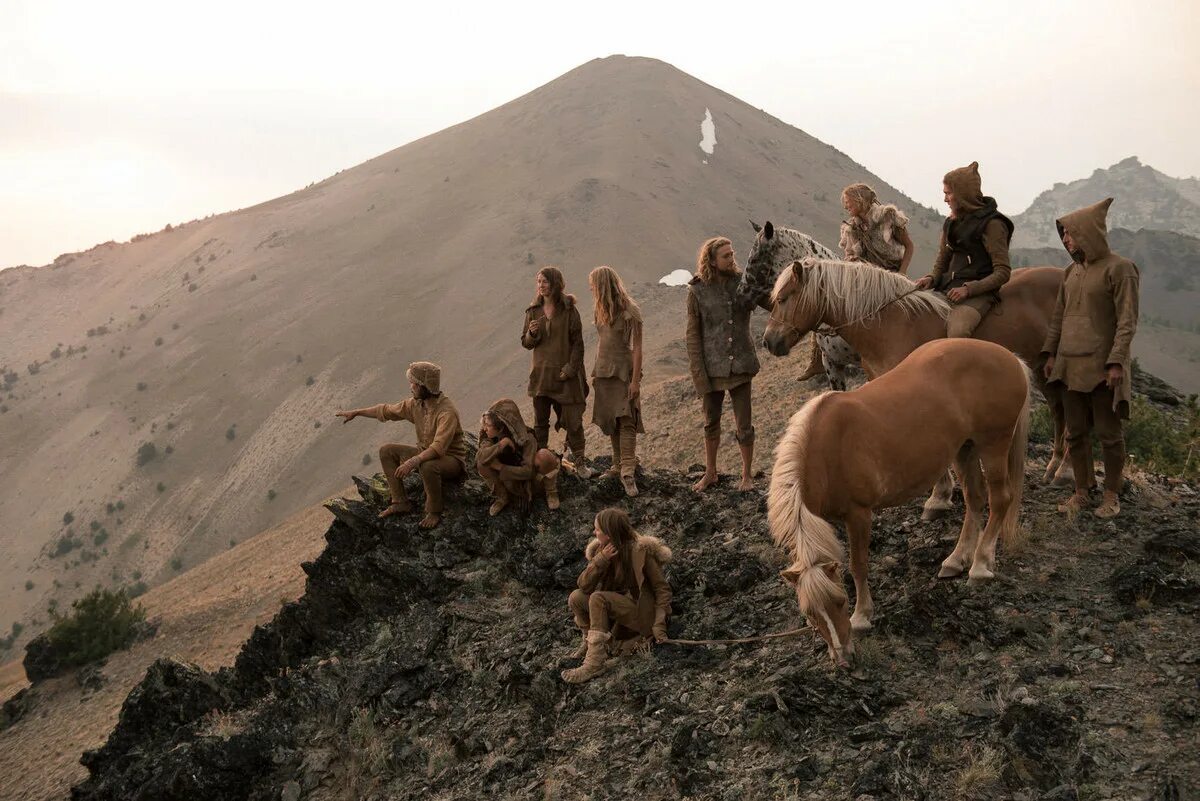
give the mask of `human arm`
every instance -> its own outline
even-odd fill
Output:
[[[531,308],[526,311],[523,324],[521,338],[521,343],[524,348],[532,350],[541,342],[542,336],[542,332],[541,321],[535,315],[537,309]]]
[[[527,481],[532,479],[535,474],[534,460],[538,449],[535,441],[527,437],[525,449],[521,452],[521,465],[515,465],[501,464],[497,467],[500,478],[511,481]],[[515,452],[517,447],[513,440],[506,437],[501,440],[500,445]]]
[[[907,275],[908,269],[915,252],[915,246],[908,232],[906,227],[899,227],[896,231],[896,235],[897,239],[903,247],[904,251],[898,272],[902,275]]]
[[[1130,362],[1132,340],[1135,334],[1139,309],[1139,276],[1136,266],[1129,262],[1122,262],[1112,269],[1109,280],[1113,296],[1114,310],[1116,314],[1116,328],[1112,347],[1105,362],[1109,372],[1108,383],[1110,388],[1115,387],[1124,377],[1124,366]]]
[[[931,289],[937,285],[945,271],[950,257],[950,250],[947,244],[944,230],[939,241],[939,247],[931,270],[928,274],[917,281],[917,289]]]
[[[560,379],[565,380],[574,378],[582,374],[584,369],[584,348],[582,322],[577,306],[573,305],[569,308],[568,319],[568,343],[570,350],[569,362],[560,370]]]
[[[412,421],[411,409],[413,401],[409,398],[399,403],[393,404],[383,403],[347,411],[339,411],[335,415],[343,418],[343,424],[359,416],[370,417],[381,422],[388,421]]]
[[[969,296],[977,296],[997,291],[1009,280],[1011,273],[1011,266],[1009,252],[1009,232],[1007,226],[999,219],[992,218],[988,223],[984,231],[982,242],[992,262],[992,272],[980,280],[967,282],[964,286],[968,291]]]
[[[642,345],[642,333],[643,327],[640,320],[631,320],[629,324],[630,328],[630,345],[632,353],[632,373],[628,393],[629,400],[634,401],[640,396],[640,383],[642,375],[643,352]]]
[[[590,593],[596,590],[607,571],[611,560],[617,553],[615,547],[610,543],[600,548],[597,548],[588,560],[588,564],[578,578],[577,585],[579,589],[586,593]]]
[[[667,639],[666,621],[669,614],[672,595],[671,589],[663,574],[660,566],[655,558],[648,556],[644,565],[644,577],[654,592],[655,600],[655,619],[652,631],[656,641],[661,642]]]
[[[1062,323],[1065,307],[1066,280],[1072,268],[1068,267],[1063,280],[1059,287],[1054,310],[1050,319],[1046,338],[1040,352],[1048,356],[1043,372],[1048,379],[1051,374],[1056,358],[1059,343],[1061,336]]]
[[[706,372],[703,354],[703,342],[702,325],[698,301],[690,290],[687,295],[687,317],[686,340],[690,371],[695,389],[699,395],[703,395],[711,391],[711,384]]]

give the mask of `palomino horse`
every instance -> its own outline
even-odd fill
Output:
[[[913,283],[903,276],[863,263],[840,262],[812,256],[818,250],[829,251],[801,232],[768,224],[760,227],[747,264],[745,280],[746,291],[765,298],[782,279],[786,267],[798,260],[805,265],[804,275],[813,279],[800,282],[803,302],[798,304],[795,319],[774,310],[763,337],[766,348],[775,355],[784,356],[807,332],[824,326],[840,335],[859,354],[864,371],[871,380],[892,368],[920,344],[945,336],[945,319],[950,309],[942,294],[914,291]],[[1010,280],[1000,291],[1001,302],[986,316],[975,332],[975,337],[1002,345],[1034,367],[1034,381],[1047,400],[1055,426],[1054,450],[1044,478],[1068,483],[1073,477],[1065,455],[1064,422],[1061,398],[1055,389],[1047,386],[1040,367],[1044,360],[1040,355],[1064,273],[1053,266],[1015,269]],[[951,509],[952,481],[944,474],[925,503],[925,520]],[[919,303],[899,302],[915,299],[925,300]]]
[[[782,575],[795,587],[801,611],[826,640],[835,663],[845,666],[853,653],[853,632],[870,628],[873,605],[868,584],[867,562],[873,510],[901,504],[921,494],[952,460],[960,474],[966,510],[957,546],[941,566],[939,577],[957,576],[968,567],[971,582],[994,578],[996,538],[1010,536],[1019,514],[1028,431],[1030,373],[1023,363],[1002,346],[974,339],[941,339],[920,346],[893,369],[850,392],[819,394],[793,415],[777,447],[768,498],[768,517],[773,540],[794,558]],[[850,567],[857,592],[854,614],[848,615],[848,598],[840,579],[844,555],[832,523],[844,523],[850,546]],[[990,513],[981,535],[984,476]]]

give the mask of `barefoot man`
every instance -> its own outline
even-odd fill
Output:
[[[696,391],[702,401],[704,416],[705,473],[692,489],[700,493],[718,481],[716,458],[721,436],[721,416],[725,393],[729,395],[735,418],[735,438],[739,445],[742,463],[742,475],[738,490],[749,491],[753,488],[752,471],[754,431],[751,421],[751,381],[760,369],[750,333],[750,317],[755,305],[749,293],[739,291],[741,276],[730,239],[715,236],[705,242],[698,252],[696,274],[688,285],[687,308],[687,347],[691,374]]]
[[[401,481],[415,470],[419,471],[426,492],[425,516],[420,523],[421,528],[430,529],[440,524],[443,507],[442,482],[464,476],[467,453],[457,410],[451,401],[440,392],[440,367],[430,362],[413,362],[407,371],[412,397],[395,404],[384,403],[369,407],[335,413],[347,422],[359,416],[370,417],[382,422],[406,420],[413,423],[417,435],[418,447],[396,443],[386,444],[378,452],[391,494],[391,504],[380,514],[381,518],[413,511]]]

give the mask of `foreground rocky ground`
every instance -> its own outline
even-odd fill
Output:
[[[652,471],[642,477],[643,495],[627,501],[614,480],[565,481],[563,510],[487,518],[483,487],[475,480],[450,495],[451,513],[434,534],[419,531],[413,518],[381,524],[374,519],[383,501],[381,478],[358,482],[361,498],[335,502],[325,552],[308,565],[307,593],[252,635],[233,666],[213,673],[161,659],[128,698],[108,744],[83,756],[92,776],[73,791],[77,799],[594,798],[850,798],[1175,799],[1200,788],[1197,728],[1200,580],[1199,497],[1191,487],[1137,475],[1125,490],[1125,513],[1114,523],[1062,520],[1052,507],[1062,492],[1030,485],[1023,516],[1028,536],[1001,555],[999,580],[983,588],[933,578],[958,526],[952,521],[920,523],[916,504],[879,516],[872,551],[877,618],[852,672],[834,670],[815,635],[748,645],[707,647],[666,645],[625,658],[593,683],[568,687],[558,676],[577,640],[564,603],[580,568],[594,510],[611,503],[627,507],[642,531],[663,537],[676,553],[667,573],[675,589],[673,638],[735,638],[801,625],[794,599],[777,574],[784,559],[768,542],[763,494],[735,494],[728,481],[698,500],[682,473]]]

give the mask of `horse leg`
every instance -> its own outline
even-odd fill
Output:
[[[953,476],[947,470],[936,483],[924,505],[921,519],[926,522],[938,519],[944,516],[953,509],[952,496],[954,484]]]
[[[849,559],[851,572],[854,579],[856,594],[855,608],[850,621],[852,630],[858,632],[872,628],[873,604],[868,583],[868,560],[871,531],[872,513],[870,509],[860,509],[852,512],[845,518],[845,522],[850,549]]]
[[[945,578],[958,576],[971,565],[980,531],[983,511],[984,486],[979,461],[979,455],[974,446],[969,443],[961,448],[955,459],[956,470],[961,484],[964,500],[964,516],[962,528],[955,549],[942,563],[938,577]]]
[[[974,557],[968,577],[973,584],[994,578],[996,542],[1001,530],[1006,524],[1015,523],[1015,516],[1010,518],[1015,495],[1011,482],[1023,480],[1023,475],[1010,476],[1007,461],[1007,447],[1002,445],[985,449],[982,456],[984,472],[986,476],[989,510],[987,524],[976,546]]]

